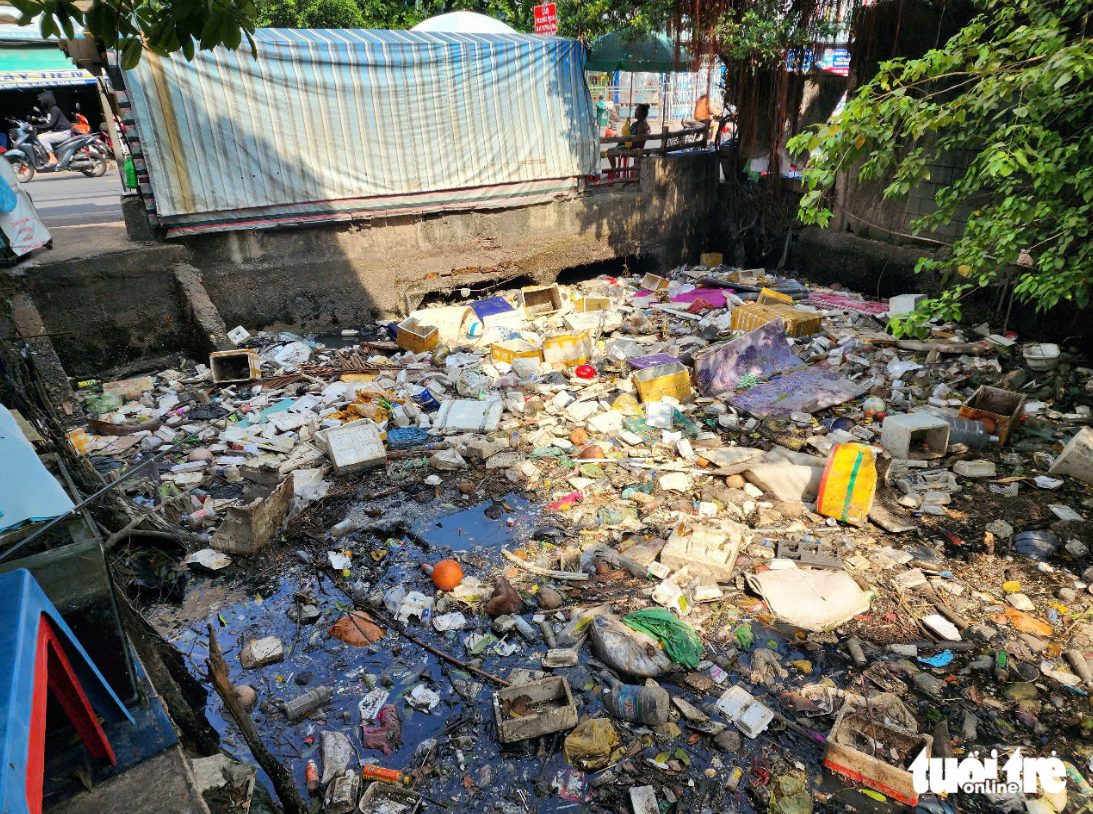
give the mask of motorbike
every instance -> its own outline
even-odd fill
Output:
[[[96,134],[91,133],[72,136],[54,147],[57,164],[47,169],[48,153],[38,140],[36,128],[27,121],[13,118],[7,118],[14,127],[9,132],[9,146],[3,156],[11,165],[19,182],[26,183],[32,180],[37,171],[47,172],[76,171],[90,177],[101,177],[107,171],[107,159]]]

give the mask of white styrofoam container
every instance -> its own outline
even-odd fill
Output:
[[[326,450],[337,474],[341,474],[384,465],[388,456],[379,431],[374,422],[364,419],[324,431]]]
[[[487,433],[496,431],[499,425],[503,405],[500,400],[482,401],[471,399],[451,399],[443,402],[433,425],[439,430],[448,430]]]

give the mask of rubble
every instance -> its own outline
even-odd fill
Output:
[[[919,293],[878,302],[752,269],[682,267],[666,273],[529,287],[416,311],[406,319],[359,327],[349,339],[235,329],[236,351],[81,393],[92,418],[78,438],[91,462],[113,479],[157,453],[164,456],[156,477],[129,477],[122,487],[231,558],[195,548],[186,560],[191,592],[218,579],[247,589],[216,605],[226,631],[246,644],[239,654],[263,733],[293,744],[300,781],[321,740],[322,776],[315,784],[330,810],[410,811],[435,799],[460,810],[513,812],[590,803],[598,810],[756,810],[808,814],[815,804],[861,806],[875,793],[940,814],[950,805],[915,792],[908,767],[919,751],[1057,749],[1078,770],[1089,765],[1091,612],[1090,370],[1072,349],[1026,351],[1003,331],[934,323],[925,339],[898,340],[884,331],[886,316],[912,309]],[[191,635],[177,608],[160,610],[179,642]],[[1026,791],[1022,804],[1049,805],[1048,796]]]

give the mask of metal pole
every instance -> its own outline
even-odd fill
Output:
[[[121,150],[120,136],[116,128],[113,110],[110,105],[104,89],[104,81],[101,76],[96,78],[96,84],[101,108],[107,124],[107,130],[123,189],[126,189],[126,184],[123,154]]]

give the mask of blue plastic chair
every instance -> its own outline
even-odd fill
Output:
[[[20,569],[0,575],[0,813],[5,814],[41,814],[47,699],[52,691],[93,757],[115,762],[114,754],[95,713],[110,721],[134,721],[28,570]]]

